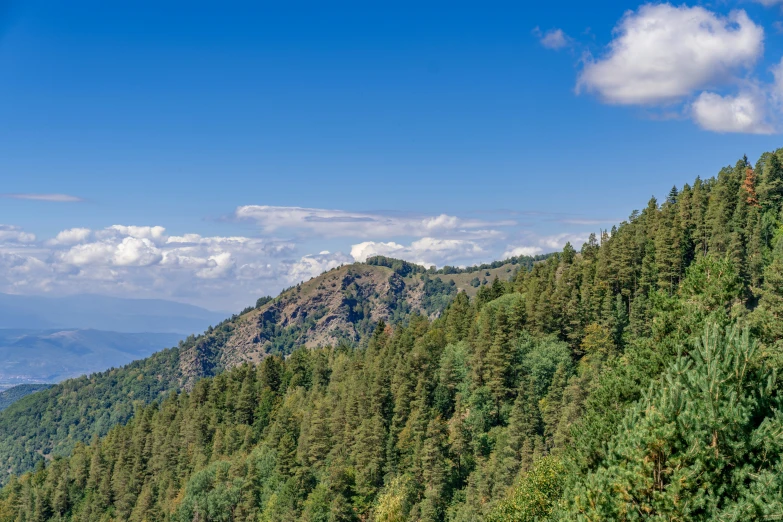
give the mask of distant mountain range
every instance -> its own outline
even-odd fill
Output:
[[[59,329],[91,329],[127,333],[141,333],[146,332],[188,334],[204,330],[209,326],[219,323],[227,314],[220,312],[214,312],[195,306],[170,301],[153,299],[129,299],[87,294],[61,297],[28,296],[0,294],[0,329],[54,330]]]
[[[54,383],[65,379],[124,365],[134,360],[144,358],[159,350],[175,345],[186,336],[175,333],[125,333],[78,329],[52,330],[0,329],[0,383],[12,384],[21,383]]]
[[[129,299],[87,294],[63,297],[27,296],[0,294],[0,386],[24,383],[55,383],[65,379],[124,365],[134,360],[144,358],[159,350],[174,346],[192,332],[202,331],[220,322],[225,314],[171,301],[148,299]]]

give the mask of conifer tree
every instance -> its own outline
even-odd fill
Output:
[[[760,200],[761,204],[767,209],[771,209],[776,212],[780,210],[781,201],[783,201],[783,166],[777,152],[773,152],[768,155],[767,163],[759,192]]]

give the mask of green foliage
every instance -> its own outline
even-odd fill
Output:
[[[498,504],[496,508],[485,518],[486,522],[532,522],[545,520],[550,516],[562,494],[564,481],[566,477],[566,467],[556,458],[551,456],[540,459],[531,471],[522,475],[509,496]]]
[[[273,301],[273,298],[269,296],[265,296],[257,299],[255,306],[256,309],[258,309],[270,302]]]
[[[391,269],[396,273],[402,277],[424,273],[428,270],[426,268],[403,260],[391,258],[379,255],[368,258],[365,262],[367,264],[377,266],[384,266]]]
[[[90,441],[93,437],[105,435],[112,426],[125,423],[133,416],[138,404],[145,404],[160,399],[179,381],[181,374],[178,365],[179,347],[157,353],[148,359],[135,362],[121,369],[117,369],[69,380],[43,391],[24,397],[2,412],[0,416],[0,462],[14,474],[32,469],[38,461],[44,460],[41,453],[56,455],[69,455],[77,443]]]
[[[507,264],[517,265],[522,269],[526,271],[530,270],[534,263],[545,259],[551,255],[549,254],[533,256],[519,256],[484,264],[463,268],[459,268],[451,266],[445,266],[441,269],[427,268],[403,260],[391,258],[384,256],[374,256],[367,259],[365,263],[370,265],[383,266],[390,268],[403,277],[411,275],[417,275],[425,273],[432,275],[444,275],[481,272],[500,267]]]
[[[0,454],[14,471],[37,469],[10,481],[0,494],[0,521],[41,519],[82,520],[450,520],[746,520],[781,516],[783,432],[776,371],[781,363],[781,235],[778,161],[767,154],[751,174],[745,158],[712,179],[671,191],[662,205],[654,199],[622,224],[588,240],[578,252],[568,244],[562,253],[518,262],[523,267],[510,282],[486,281],[472,300],[435,276],[439,272],[383,257],[370,262],[391,268],[388,296],[366,296],[352,271],[341,281],[339,310],[357,326],[354,337],[335,347],[306,350],[296,341],[304,330],[280,329],[278,301],[266,303],[258,315],[264,340],[286,358],[268,354],[259,365],[222,369],[220,355],[236,324],[233,319],[179,349],[138,364],[70,388],[61,386],[18,401],[15,416],[0,415]],[[420,277],[427,318],[410,313],[403,278]],[[372,302],[392,310],[392,322],[374,324]],[[211,377],[195,382],[180,369],[185,361]],[[45,467],[35,450],[48,444],[55,456]],[[495,264],[464,270],[484,279]],[[129,390],[140,397],[135,413],[127,408]],[[118,415],[103,422],[86,418],[96,413]],[[297,328],[312,328],[306,317]]]
[[[0,392],[0,411],[5,409],[15,402],[22,398],[35,392],[47,389],[52,386],[49,384],[20,384]]]
[[[448,283],[444,283],[441,278],[431,278],[426,275],[422,275],[422,280],[424,284],[422,302],[424,310],[430,315],[438,313],[446,308],[457,293],[456,285],[452,279]]]
[[[783,418],[776,374],[759,360],[757,343],[749,338],[748,332],[730,328],[724,335],[718,327],[710,326],[688,356],[679,357],[626,415],[610,442],[606,458],[570,488],[566,496],[570,502],[568,519],[655,520],[755,520],[783,513],[783,483],[780,472],[783,468]]]

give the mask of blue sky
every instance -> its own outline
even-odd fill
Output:
[[[781,1],[667,4],[623,2],[471,3],[447,2],[260,2],[252,3],[103,2],[0,2],[0,270],[0,292],[57,294],[86,292],[173,299],[229,311],[335,265],[379,252],[437,265],[489,261],[510,253],[551,251],[623,219],[653,196],[664,197],[670,187],[715,174],[721,166],[779,147],[783,74],[774,76],[783,54]]]

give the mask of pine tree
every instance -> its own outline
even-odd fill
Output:
[[[760,311],[763,315],[763,328],[764,338],[770,342],[780,342],[783,338],[783,239],[779,238],[772,253],[772,262],[763,270],[764,281],[760,293]]]
[[[783,200],[783,166],[777,152],[769,154],[766,167],[759,192],[760,201],[766,209],[772,209],[775,213],[779,212],[781,204]]]
[[[494,337],[486,356],[485,373],[484,379],[495,400],[496,406],[496,415],[500,414],[500,406],[508,394],[509,390],[512,355],[510,343],[511,334],[505,308],[500,306],[496,311],[494,325]]]
[[[426,436],[422,452],[422,460],[424,496],[421,507],[421,520],[432,521],[442,520],[448,495],[446,489],[450,480],[451,464],[448,458],[448,437],[447,424],[438,416],[430,421],[427,427]]]
[[[256,406],[255,373],[248,368],[245,368],[245,378],[243,379],[236,409],[237,417],[237,421],[242,424],[253,425],[254,421],[254,414]]]

